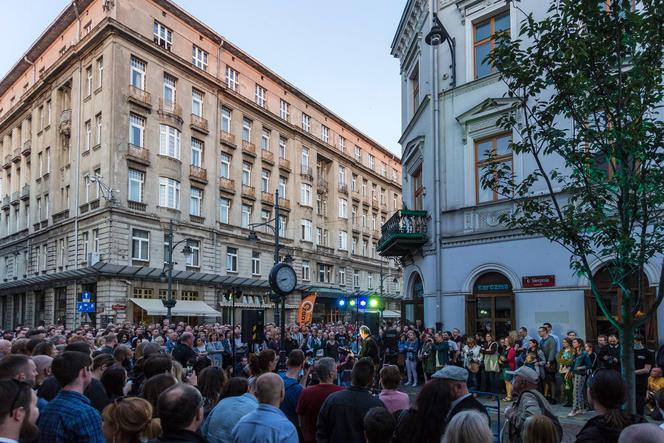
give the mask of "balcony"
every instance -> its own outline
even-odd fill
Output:
[[[30,196],[30,186],[29,184],[25,184],[22,188],[20,198],[22,200],[28,200]]]
[[[270,151],[265,149],[261,149],[261,157],[262,161],[263,161],[270,164],[274,164],[274,156],[273,152]]]
[[[127,160],[131,160],[145,165],[150,165],[150,161],[149,156],[150,153],[148,149],[137,146],[129,143],[126,156]]]
[[[279,201],[279,206],[280,208],[290,210],[291,206],[291,203],[289,199],[283,198],[279,198],[278,203]]]
[[[377,250],[381,256],[400,257],[412,254],[416,250],[423,246],[427,241],[427,221],[428,215],[427,211],[413,210],[405,210],[401,209],[392,215],[381,228],[381,237],[377,246]]]
[[[190,221],[191,223],[200,224],[204,224],[205,222],[205,217],[195,215],[191,215],[190,213]]]
[[[261,192],[261,202],[265,203],[266,204],[273,204],[274,200],[274,196],[272,193],[266,192]]]
[[[163,115],[171,116],[181,121],[182,113],[182,109],[180,105],[174,101],[168,101],[161,98],[159,100],[159,112]]]
[[[288,172],[292,171],[291,170],[290,160],[283,158],[279,158],[279,162],[278,166],[279,168]]]
[[[147,207],[146,203],[128,200],[127,205],[130,210],[141,212],[146,212]]]
[[[235,192],[235,182],[233,179],[229,179],[221,177],[219,179],[219,187],[220,191],[223,191],[233,193]]]
[[[320,245],[317,245],[316,247],[316,251],[318,254],[333,255],[334,255],[334,248],[329,247]]]
[[[255,188],[251,186],[243,185],[242,186],[241,193],[242,197],[250,198],[251,199],[255,199],[256,195]]]
[[[13,151],[12,161],[15,163],[20,163],[21,159],[21,148],[16,147]]]
[[[311,167],[303,165],[301,165],[301,170],[300,174],[302,178],[307,179],[305,180],[313,181],[313,171]]]
[[[361,199],[361,195],[359,191],[355,190],[353,190],[352,193],[352,199],[359,202]]]
[[[207,179],[207,170],[204,168],[198,167],[194,165],[190,165],[189,178],[192,180],[200,182],[200,183],[207,184],[208,180]]]
[[[191,120],[190,127],[195,130],[196,130],[204,134],[208,134],[209,132],[207,119],[204,118],[195,114],[191,114]]]
[[[319,177],[317,181],[317,188],[319,191],[326,192],[328,191],[328,184],[327,180],[324,179]]]
[[[16,191],[12,193],[11,198],[11,204],[14,205],[19,205],[20,193],[19,191]]]
[[[151,95],[150,93],[132,85],[129,85],[128,94],[127,100],[137,105],[145,108],[149,110],[152,108],[151,100]]]
[[[31,140],[26,140],[23,144],[22,156],[29,157],[31,153],[31,149],[32,145]]]
[[[71,109],[66,109],[61,112],[59,120],[59,130],[62,135],[69,137],[71,133],[71,125],[72,113]]]
[[[243,153],[250,155],[254,157],[256,156],[256,146],[252,143],[246,140],[242,140],[242,149]]]
[[[7,154],[4,158],[3,167],[5,169],[10,169],[11,167],[11,158],[12,158],[11,154]]]
[[[228,132],[221,130],[220,133],[220,142],[225,145],[233,149],[237,147],[235,140],[235,136],[232,134]]]
[[[338,185],[338,191],[341,195],[342,194],[348,195],[348,188],[346,184],[340,183]]]
[[[55,224],[60,222],[69,218],[69,209],[67,209],[53,214],[52,216],[53,224]],[[40,229],[36,226],[41,224],[40,223],[36,223],[38,224],[35,224],[35,230]]]
[[[10,197],[9,195],[5,195],[2,200],[2,204],[1,208],[4,209],[5,209],[9,208],[10,204]]]

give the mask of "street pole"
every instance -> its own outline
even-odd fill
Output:
[[[281,296],[281,303],[280,326],[281,333],[279,359],[280,367],[285,367],[286,356],[285,339],[286,334],[285,321],[286,310],[285,307],[286,296]],[[280,243],[279,244],[280,233],[279,190],[275,189],[275,202],[274,206],[275,216],[275,238],[274,261],[274,265],[279,264],[279,257]]]
[[[172,279],[173,257],[172,258],[173,250],[173,221],[171,220],[169,221],[168,248],[168,281],[167,285],[168,299],[168,303],[166,304],[167,310],[167,318],[170,325],[172,318],[172,308],[174,305],[172,290]]]
[[[384,280],[383,273],[383,261],[381,258],[380,263],[380,299],[379,320],[379,324],[382,325],[383,321],[384,300],[383,295],[383,284]]]
[[[234,287],[232,290],[231,301],[232,305],[231,310],[231,340],[232,354],[233,368],[236,363],[235,356],[236,352],[235,335],[235,305],[236,291]]]

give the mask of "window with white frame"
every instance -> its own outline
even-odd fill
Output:
[[[359,146],[355,145],[355,158],[357,162],[361,163],[362,156],[361,152],[361,148]]]
[[[300,201],[301,205],[311,207],[312,205],[312,186],[308,184],[303,183],[302,185],[301,183],[301,197]]]
[[[159,205],[163,207],[180,210],[180,182],[167,177],[159,177]]]
[[[286,121],[289,121],[290,111],[290,104],[282,99],[280,99],[280,108],[279,106],[280,112],[280,118]]]
[[[316,200],[316,211],[317,215],[324,215],[323,204],[323,197],[321,193],[317,193]]]
[[[252,207],[248,205],[242,205],[241,210],[241,227],[246,228],[248,228],[250,223],[251,223],[251,217]]]
[[[228,108],[224,106],[222,106],[221,113],[221,128],[223,132],[230,133],[231,131],[231,119],[232,111]]]
[[[345,153],[346,144],[346,140],[343,136],[339,136],[338,139],[338,146],[341,153]]]
[[[311,128],[311,118],[308,114],[302,113],[302,129],[307,132],[310,132]]]
[[[302,266],[301,277],[303,281],[309,281],[310,279],[310,263],[307,259],[302,261]]]
[[[242,133],[242,140],[246,142],[250,142],[251,140],[251,134],[253,122],[249,119],[245,117],[243,118]]]
[[[387,169],[386,164],[385,162],[381,162],[381,175],[384,177],[388,176],[387,175]]]
[[[134,87],[141,90],[145,90],[146,80],[146,75],[147,63],[133,56],[132,55],[130,62],[130,84]]]
[[[270,141],[271,131],[268,129],[263,128],[261,134],[261,141],[260,145],[262,150],[269,150],[270,148]]]
[[[301,240],[306,241],[311,241],[312,239],[312,220],[302,219],[301,222]]]
[[[270,210],[266,209],[262,209],[261,212],[261,222],[264,223],[268,223],[271,217],[271,213]]]
[[[347,200],[343,198],[339,198],[338,201],[338,207],[339,205],[338,213],[338,217],[341,218],[347,218]]]
[[[345,167],[343,166],[338,166],[338,184],[341,185],[345,185],[345,178],[346,176],[345,171]]]
[[[287,237],[287,217],[283,215],[279,215],[279,231],[283,236]]]
[[[46,161],[45,168],[45,173],[48,174],[50,173],[51,165],[51,152],[50,147],[46,147],[44,153],[45,151],[45,163]]]
[[[326,143],[330,142],[329,141],[329,129],[327,126],[323,125],[321,125],[321,140]]]
[[[228,179],[230,178],[230,167],[231,159],[230,155],[227,154],[222,152],[220,155],[220,177]]]
[[[352,173],[351,182],[351,191],[355,192],[358,190],[357,187],[357,175],[353,174]]]
[[[47,126],[51,124],[52,120],[52,102],[49,98],[46,103],[46,122]]]
[[[142,148],[144,146],[145,118],[139,115],[134,113],[130,113],[129,118],[129,143],[134,146]]]
[[[97,59],[97,70],[98,74],[97,81],[97,88],[101,88],[103,83],[103,74],[104,70],[103,57],[101,57]]]
[[[201,189],[192,187],[190,190],[190,215],[201,217],[202,216],[202,212],[203,190]]]
[[[173,76],[169,74],[164,73],[163,86],[163,101],[164,109],[168,111],[172,111],[175,109],[176,97],[177,79]]]
[[[362,256],[367,256],[367,252],[368,242],[365,240],[363,240],[362,243]]]
[[[208,62],[208,53],[202,49],[195,45],[192,45],[192,64],[202,70],[207,70]]]
[[[346,271],[344,267],[339,267],[337,274],[337,280],[339,285],[344,286],[346,285]]]
[[[85,86],[86,96],[90,96],[92,94],[93,76],[92,71],[92,67],[91,65],[86,68],[85,73],[86,78],[85,82]]]
[[[359,288],[360,286],[360,275],[359,270],[353,270],[353,287],[355,288]]]
[[[95,146],[99,146],[101,144],[102,128],[102,115],[103,114],[99,113],[95,116],[95,125],[96,129],[95,136]]]
[[[261,264],[260,259],[260,252],[256,251],[252,251],[252,275],[257,276],[261,275],[260,264]]]
[[[97,252],[97,254],[100,250],[99,243],[100,242],[99,237],[99,230],[97,229],[93,229],[92,232],[92,246],[93,252]]]
[[[318,281],[322,283],[331,283],[332,271],[332,265],[322,264],[323,263],[318,263]]]
[[[373,289],[373,274],[369,272],[367,274],[367,289]]]
[[[375,158],[373,155],[369,154],[368,157],[368,167],[372,170],[374,170],[375,166]]]
[[[278,154],[280,159],[285,159],[287,154],[287,150],[286,146],[287,142],[287,139],[283,137],[279,137],[279,152]]]
[[[316,245],[323,245],[323,229],[319,227],[317,227],[316,230]]]
[[[251,169],[252,167],[251,163],[247,162],[243,162],[242,167],[242,176],[241,174],[242,185],[247,186],[251,186]]]
[[[266,105],[266,89],[261,86],[257,84],[256,83],[255,98],[255,102],[261,107],[265,107]]]
[[[226,270],[229,272],[238,272],[238,249],[231,247],[227,247],[226,258]]]
[[[221,223],[228,224],[230,215],[231,200],[227,198],[220,198],[220,220],[219,220]]]
[[[192,88],[192,114],[201,118],[203,114],[203,108],[204,94],[202,91]]]
[[[352,206],[351,215],[351,222],[353,226],[355,226],[357,221],[357,215],[358,207],[354,205]]]
[[[167,156],[180,160],[180,150],[181,135],[179,130],[173,127],[166,125],[160,125],[160,149],[159,154]]]
[[[262,169],[261,172],[261,192],[268,193],[269,191],[269,187],[270,171],[266,169]]]
[[[278,189],[280,198],[287,198],[287,179],[286,177],[282,177],[280,176],[278,185]]]
[[[309,167],[309,148],[304,146],[302,147],[301,156],[301,166],[303,170],[304,170]]]
[[[197,240],[187,239],[186,245],[187,244],[191,250],[190,254],[186,255],[186,265],[192,267],[200,267],[200,241]]]
[[[227,88],[232,89],[230,90],[236,91],[238,90],[239,82],[239,75],[237,71],[229,66],[227,66],[226,69],[226,84]]]
[[[87,151],[91,148],[92,142],[92,125],[91,120],[87,120],[84,124],[85,130],[85,145],[84,150]]]
[[[338,239],[339,243],[338,244],[338,248],[341,250],[347,250],[347,232],[345,231],[339,231],[338,235]]]
[[[149,231],[142,230],[136,229],[132,229],[132,259],[134,260],[149,261]]]
[[[351,252],[352,254],[356,254],[357,246],[358,239],[355,237],[352,238],[351,247]]]
[[[200,168],[202,166],[203,148],[203,142],[195,138],[191,138],[191,165],[195,166]]]
[[[161,23],[155,20],[153,26],[153,32],[154,42],[159,45],[170,51],[172,47],[172,31]]]
[[[128,200],[136,202],[143,202],[144,196],[144,191],[145,173],[141,171],[134,169],[128,169]]]

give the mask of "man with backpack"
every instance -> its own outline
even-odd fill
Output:
[[[543,395],[537,390],[539,377],[538,373],[534,370],[526,366],[523,366],[514,371],[506,371],[507,374],[513,376],[513,393],[517,398],[513,405],[506,410],[505,414],[506,420],[501,441],[505,443],[522,443],[522,438],[524,423],[530,416],[542,415],[546,416],[552,420],[557,430],[556,441],[561,442],[563,433],[562,427],[558,419],[553,412],[549,403]]]

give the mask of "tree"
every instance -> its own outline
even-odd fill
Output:
[[[547,14],[541,20],[513,5],[523,17],[517,39],[495,35],[495,46],[488,59],[497,68],[513,102],[510,112],[499,119],[498,125],[515,134],[511,147],[514,153],[533,160],[535,166],[520,177],[514,174],[509,163],[491,163],[483,170],[482,185],[495,191],[513,203],[513,211],[501,219],[506,226],[544,237],[570,251],[570,266],[578,275],[587,277],[599,308],[619,333],[622,345],[621,362],[629,394],[626,406],[635,412],[634,333],[653,316],[664,295],[664,264],[660,272],[659,292],[654,304],[646,305],[644,298],[645,283],[641,277],[647,264],[660,259],[664,248],[664,125],[662,121],[664,42],[664,2],[658,0],[630,0],[553,0]],[[590,263],[596,259],[606,260],[612,284],[623,292],[620,317],[612,317],[593,279]],[[628,282],[637,275],[639,291],[631,291]]]

